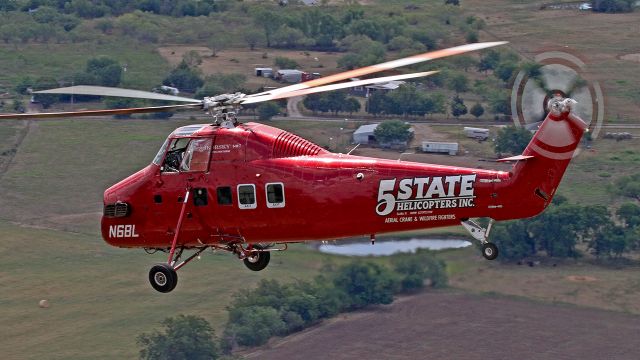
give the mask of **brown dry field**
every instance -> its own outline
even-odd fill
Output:
[[[510,42],[509,46],[525,57],[533,58],[537,54],[547,51],[563,51],[577,56],[587,64],[586,79],[599,81],[605,97],[606,120],[618,120],[637,121],[640,113],[640,94],[637,87],[640,82],[637,58],[623,56],[638,53],[640,48],[638,36],[640,32],[640,11],[626,14],[606,14],[575,10],[538,10],[543,1],[470,0],[464,2],[464,8],[468,13],[482,17],[488,25],[481,35],[481,41],[506,40]]]
[[[637,342],[640,331],[640,317],[632,315],[565,305],[552,305],[501,296],[474,295],[451,291],[435,291],[401,298],[392,304],[341,316],[298,334],[270,342],[267,346],[243,354],[246,358],[266,360],[275,359],[495,359],[598,359],[639,359],[640,353]]]
[[[337,67],[337,60],[342,54],[334,53],[294,50],[258,49],[252,51],[248,49],[229,49],[219,52],[216,57],[211,57],[211,50],[205,47],[174,45],[176,46],[166,46],[158,48],[158,53],[173,66],[177,65],[188,51],[195,50],[202,56],[203,62],[199,67],[205,75],[220,73],[235,73],[245,75],[247,79],[246,86],[253,89],[265,86],[284,86],[282,84],[270,79],[254,76],[254,67],[271,67],[275,69],[274,60],[277,56],[286,57],[296,61],[301,66],[301,70],[312,72],[318,72],[325,75],[327,71],[335,72]],[[265,52],[268,57],[263,59]]]

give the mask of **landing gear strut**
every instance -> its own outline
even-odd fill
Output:
[[[497,258],[499,253],[498,248],[495,244],[490,242],[487,240],[492,226],[494,221],[492,218],[489,224],[486,229],[470,219],[460,221],[463,226],[471,235],[473,237],[481,243],[482,247],[482,255],[488,260],[493,260]]]

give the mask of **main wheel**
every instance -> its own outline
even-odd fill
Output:
[[[258,271],[262,270],[268,266],[270,259],[270,252],[266,252],[256,251],[258,252],[253,252],[251,256],[246,257],[243,261],[246,267],[253,271]],[[254,249],[262,250],[264,248],[260,245],[253,245]]]
[[[497,258],[499,253],[497,246],[492,243],[488,242],[482,245],[482,253],[484,257],[488,260],[493,260]]]
[[[163,293],[167,293],[171,291],[176,287],[178,278],[175,270],[170,265],[165,263],[160,263],[162,264],[157,264],[152,267],[149,273],[149,280],[152,286],[155,290]]]

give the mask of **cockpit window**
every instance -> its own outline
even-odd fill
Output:
[[[159,166],[161,164],[162,158],[164,155],[167,147],[171,139],[167,138],[156,155],[152,162],[154,164]]]
[[[189,142],[190,138],[180,138],[171,140],[162,168],[162,172],[177,172],[180,168],[185,150]]]
[[[180,171],[202,172],[207,171],[208,167],[209,159],[211,152],[211,148],[212,138],[202,138],[200,139],[192,139],[184,153],[180,168]]]

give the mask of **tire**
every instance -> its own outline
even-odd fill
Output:
[[[482,255],[488,260],[493,260],[497,258],[499,254],[499,252],[497,246],[492,243],[488,242],[482,245]]]
[[[247,268],[253,271],[260,271],[267,267],[269,263],[270,259],[270,252],[254,252],[255,255],[242,260]],[[260,250],[264,248],[263,246],[259,245],[254,245],[254,248]]]
[[[176,287],[178,278],[175,270],[170,265],[165,263],[160,263],[162,264],[157,264],[152,267],[149,273],[149,281],[151,285],[155,290],[159,292],[166,293],[170,292]]]

